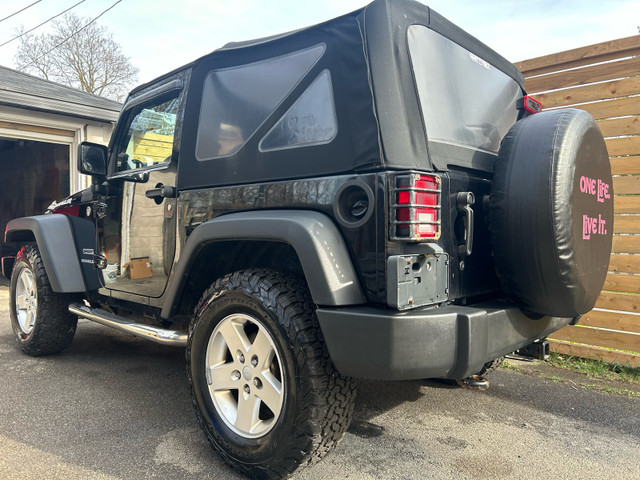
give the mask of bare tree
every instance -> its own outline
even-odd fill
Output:
[[[123,54],[120,46],[106,28],[91,22],[91,18],[83,18],[73,14],[66,14],[61,20],[53,21],[53,32],[36,35],[25,35],[20,38],[20,43],[14,59],[17,69],[29,73],[91,93],[122,101],[130,87],[137,81],[138,68],[134,67],[127,56]]]

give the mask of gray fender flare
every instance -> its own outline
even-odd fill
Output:
[[[314,302],[318,305],[329,306],[359,305],[365,302],[361,287],[342,236],[333,222],[329,217],[319,212],[287,210],[262,210],[227,214],[201,224],[190,234],[182,250],[171,277],[162,314],[162,318],[169,318],[176,300],[180,296],[185,281],[194,262],[202,248],[208,244],[218,241],[239,240],[268,240],[286,243],[292,246],[298,256]]]
[[[81,264],[75,235],[79,235],[91,248],[95,242],[91,221],[55,214],[50,214],[14,219],[7,224],[5,232],[5,243],[31,243],[25,240],[25,232],[32,232],[39,250],[53,291],[61,293],[83,292],[97,287],[96,279],[92,278],[90,282],[92,288],[87,288]],[[91,255],[91,268],[93,268],[93,255]],[[75,234],[72,220],[75,226]]]

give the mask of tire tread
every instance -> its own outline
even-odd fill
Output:
[[[36,246],[27,246],[19,251],[17,261],[24,260],[33,272],[37,290],[38,309],[36,322],[31,337],[25,341],[20,338],[15,309],[14,291],[11,296],[11,309],[12,325],[22,351],[31,356],[42,356],[61,352],[70,345],[75,334],[78,318],[68,311],[69,300],[68,296],[53,291],[41,256]],[[15,290],[15,281],[11,280],[11,288]]]

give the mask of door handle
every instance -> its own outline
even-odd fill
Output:
[[[164,198],[176,198],[177,194],[176,188],[172,186],[166,186],[161,183],[158,183],[155,188],[145,191],[145,195],[146,197],[154,200],[158,205],[162,202]]]
[[[463,219],[465,234],[465,242],[457,248],[459,257],[471,256],[472,251],[474,223],[474,213],[471,207],[475,202],[475,195],[471,192],[461,192],[457,194],[456,201],[458,211],[464,215]]]

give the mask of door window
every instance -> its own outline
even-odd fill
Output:
[[[173,142],[175,133],[179,91],[175,90],[133,108],[129,116],[130,120],[126,133],[119,143],[115,168],[115,173],[145,168],[170,162],[173,149]]]

